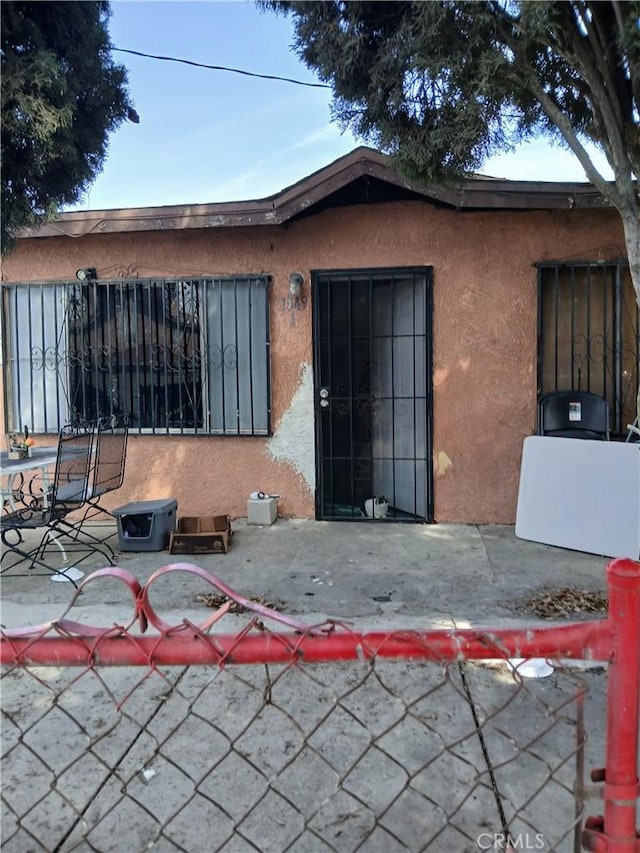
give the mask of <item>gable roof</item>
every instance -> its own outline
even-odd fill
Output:
[[[511,181],[478,175],[465,180],[456,188],[425,184],[405,178],[392,165],[389,157],[369,147],[359,147],[348,154],[277,193],[264,199],[245,201],[71,212],[63,213],[54,221],[34,229],[28,228],[21,231],[20,237],[80,236],[90,234],[212,228],[239,226],[279,225],[337,206],[404,200],[419,200],[442,207],[459,210],[526,210],[607,207],[611,206],[591,184],[571,182]]]

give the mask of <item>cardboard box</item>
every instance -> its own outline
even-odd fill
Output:
[[[178,519],[177,529],[171,533],[169,548],[169,552],[173,554],[185,554],[192,555],[212,553],[225,553],[229,550],[232,534],[230,517],[226,515],[213,516],[183,517]]]

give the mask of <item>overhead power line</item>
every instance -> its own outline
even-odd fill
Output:
[[[143,52],[115,47],[111,47],[112,50],[151,59],[174,62],[207,69],[211,70],[224,71],[240,74],[246,76],[264,79],[281,81],[308,87],[330,89],[330,85],[319,83],[311,83],[287,77],[275,75],[261,74],[231,67],[212,65],[174,57],[148,54]]]

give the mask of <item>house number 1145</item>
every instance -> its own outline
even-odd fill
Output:
[[[294,296],[289,295],[288,297],[281,297],[281,312],[283,313],[290,312],[290,324],[295,327],[296,323],[296,313],[305,309],[308,301],[306,296]]]

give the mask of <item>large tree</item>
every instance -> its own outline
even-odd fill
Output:
[[[21,227],[40,223],[54,216],[60,207],[77,202],[100,171],[106,155],[108,134],[127,118],[137,121],[126,87],[126,69],[112,61],[107,26],[110,11],[108,2],[22,2],[4,0],[1,4],[1,105],[2,111],[1,244],[3,253],[9,248]]]
[[[640,305],[640,206],[637,181],[640,175],[640,6],[639,0],[562,0],[558,2],[516,2],[512,0],[481,2],[356,2],[285,2],[274,0],[260,4],[295,16],[295,49],[306,64],[334,88],[333,115],[342,126],[394,156],[401,170],[427,180],[451,181],[477,170],[490,153],[509,149],[519,141],[540,133],[560,140],[579,160],[588,178],[621,215],[632,278]],[[603,149],[615,179],[607,182],[588,153],[588,141]]]

